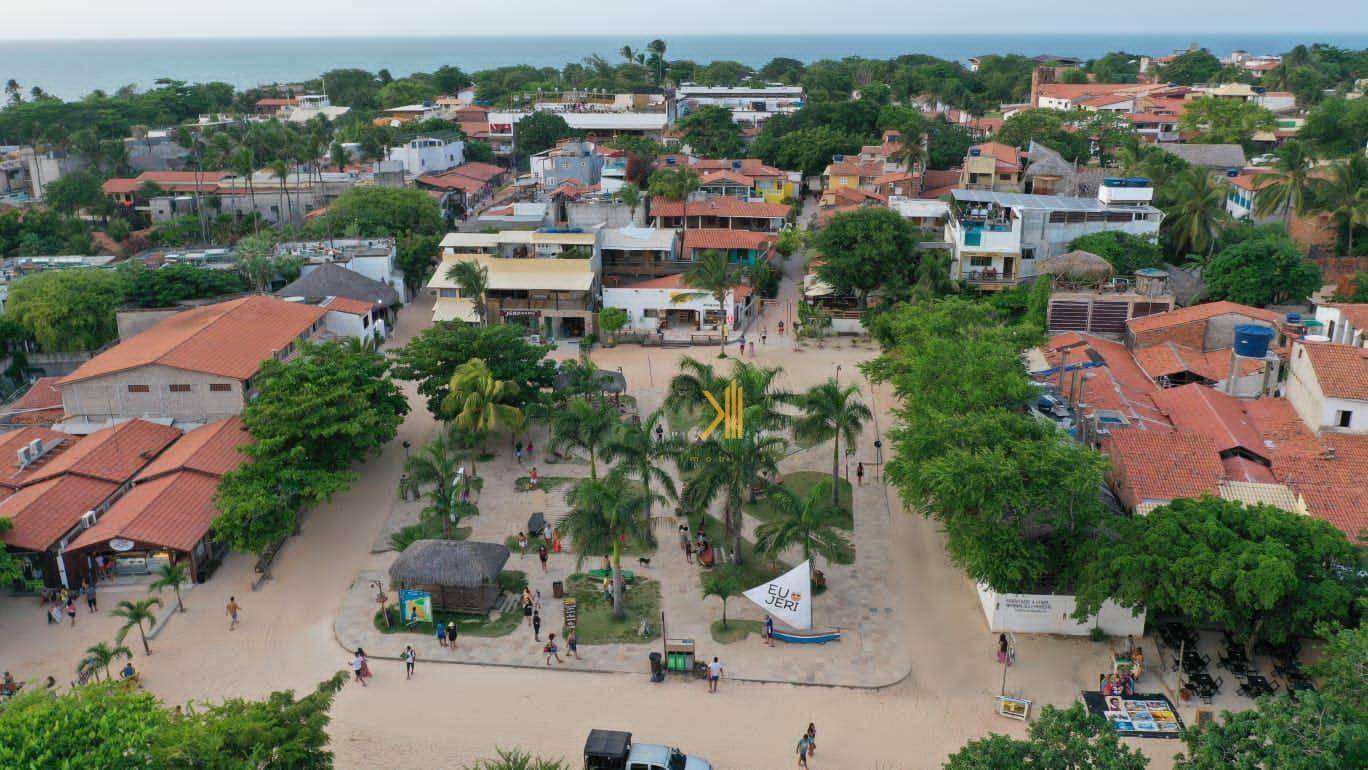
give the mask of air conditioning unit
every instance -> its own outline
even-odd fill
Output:
[[[44,447],[42,439],[33,439],[28,445],[28,447],[31,459],[36,459],[44,453]]]
[[[92,510],[93,511],[88,511],[81,516],[81,525],[83,529],[88,529],[93,526],[94,526],[97,520],[97,516],[96,512]]]
[[[25,467],[30,461],[29,450],[27,446],[22,446],[17,451],[17,464],[19,468]]]

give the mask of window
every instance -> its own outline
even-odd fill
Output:
[[[192,391],[192,386],[189,384],[171,384],[169,387],[170,392],[175,393],[187,393]]]
[[[209,387],[210,392],[231,392],[232,388],[231,384],[225,383],[211,383]]]
[[[1336,414],[1336,426],[1342,428],[1349,428],[1352,422],[1353,412],[1350,410],[1338,410]]]
[[[459,289],[449,288],[441,288],[439,291],[439,297],[444,298],[460,298]]]
[[[993,265],[993,259],[989,256],[970,256],[970,265],[973,267],[988,267]]]
[[[129,384],[127,387],[127,391],[131,393],[146,393],[150,392],[150,387],[145,384]]]

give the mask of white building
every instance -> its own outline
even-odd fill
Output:
[[[734,122],[749,125],[759,124],[773,115],[796,112],[806,102],[803,87],[778,84],[769,84],[762,86],[704,86],[685,82],[676,89],[674,97],[674,108],[675,120],[681,119],[691,112],[706,106],[719,106],[731,110]]]
[[[370,239],[335,239],[331,241],[283,243],[277,246],[277,253],[299,256],[304,260],[301,270],[301,276],[305,276],[322,265],[333,264],[391,287],[399,294],[401,304],[409,301],[403,271],[398,267],[395,240],[386,238]]]
[[[1314,319],[1321,322],[1324,334],[1332,343],[1368,348],[1368,303],[1328,303],[1317,306]]]
[[[1288,399],[1306,424],[1318,432],[1325,430],[1354,433],[1368,433],[1368,349],[1323,342],[1296,341],[1293,346],[1286,389]]]
[[[652,333],[673,331],[685,333],[705,331],[716,332],[721,323],[726,322],[729,337],[734,330],[744,330],[752,319],[756,306],[751,286],[738,285],[728,293],[725,304],[720,306],[713,296],[686,287],[681,274],[675,274],[615,287],[602,288],[603,306],[620,308],[628,314],[628,329]]]
[[[401,145],[388,148],[388,160],[401,162],[406,173],[413,176],[444,171],[460,165],[464,162],[464,142],[454,139],[421,136],[416,137]]]
[[[386,309],[382,306],[351,298],[334,296],[327,298],[318,305],[327,312],[323,320],[326,332],[335,337],[382,341],[388,338],[389,332],[386,323]]]
[[[952,277],[986,290],[1006,289],[1036,274],[1036,260],[1068,252],[1070,242],[1083,235],[1107,231],[1118,231],[1156,239],[1164,213],[1151,205],[1153,191],[1146,180],[1108,179],[1100,187],[1096,198],[1037,195],[961,189],[953,190],[953,201],[945,233],[953,253]]]
[[[949,211],[949,205],[943,201],[932,199],[922,199],[899,196],[889,196],[888,207],[907,219],[915,227],[925,230],[941,231],[948,219]]]

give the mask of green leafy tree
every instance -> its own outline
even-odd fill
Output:
[[[1312,210],[1328,215],[1339,231],[1346,254],[1354,254],[1354,236],[1356,230],[1368,226],[1368,160],[1361,153],[1331,164],[1327,177],[1318,180],[1314,188]]]
[[[11,585],[22,578],[22,563],[16,558],[4,547],[0,545],[0,585]],[[0,536],[10,530],[14,524],[10,518],[0,518]]]
[[[353,230],[363,237],[382,236],[399,236],[407,234],[428,235],[445,233],[445,225],[438,203],[420,189],[377,186],[359,186],[347,191],[330,206],[326,215],[329,226],[340,232]]]
[[[571,508],[558,527],[568,535],[578,554],[578,563],[582,564],[586,556],[610,553],[613,572],[613,615],[620,620],[625,616],[622,600],[623,584],[621,566],[621,549],[624,542],[644,543],[653,546],[655,542],[649,512],[650,503],[664,499],[634,484],[625,483],[625,479],[611,476],[603,480],[593,478],[581,482],[566,496]]]
[[[1218,230],[1230,218],[1224,206],[1225,190],[1206,169],[1193,168],[1179,174],[1173,181],[1173,199],[1162,225],[1172,252],[1177,258],[1186,255],[1197,264],[1204,264],[1215,244]]]
[[[45,185],[43,193],[43,201],[53,209],[67,215],[73,215],[82,211],[98,216],[108,216],[112,211],[112,203],[104,194],[101,188],[102,179],[94,173],[84,170],[78,170],[65,175],[60,178]]]
[[[516,150],[520,155],[529,156],[536,154],[552,147],[560,140],[578,136],[561,115],[547,111],[535,111],[518,121],[514,130]]]
[[[1050,300],[1053,288],[1051,277],[1047,275],[1039,275],[1032,284],[1028,298],[1027,323],[1039,329],[1042,333],[1048,331],[1048,317]]]
[[[1304,259],[1296,244],[1279,228],[1258,229],[1254,237],[1224,248],[1211,258],[1203,272],[1207,298],[1224,299],[1257,307],[1301,301],[1322,287],[1320,268],[1316,264]]]
[[[112,646],[105,642],[101,642],[86,649],[85,656],[78,665],[78,674],[88,675],[95,674],[98,680],[98,671],[103,670],[106,680],[113,680],[109,667],[120,658],[131,660],[133,654],[128,647],[120,644]]]
[[[1255,103],[1238,100],[1203,97],[1186,102],[1184,111],[1178,120],[1181,131],[1197,133],[1194,142],[1213,144],[1240,144],[1247,150],[1251,148],[1255,132],[1274,130],[1276,121],[1271,111]]]
[[[811,388],[801,396],[798,402],[802,414],[794,423],[794,435],[799,441],[814,444],[830,440],[833,444],[832,476],[830,490],[832,505],[839,505],[840,457],[841,443],[844,439],[847,456],[854,453],[854,446],[867,422],[873,419],[872,411],[859,399],[859,385],[842,386],[836,379],[832,378]]]
[[[1344,157],[1360,151],[1368,144],[1368,103],[1361,99],[1330,98],[1323,101],[1308,113],[1305,124],[1298,134],[1299,140],[1306,143],[1319,155],[1325,157]]]
[[[804,177],[819,176],[835,155],[858,153],[861,146],[874,137],[847,132],[830,126],[815,125],[780,134],[762,132],[750,149],[753,154],[772,166],[801,172]]]
[[[721,565],[703,573],[701,584],[703,598],[718,597],[722,603],[722,628],[727,628],[726,604],[729,599],[742,595],[747,589],[737,571],[728,565]]]
[[[626,311],[616,307],[606,307],[598,313],[598,328],[615,340],[616,335],[629,321]]]
[[[269,291],[277,273],[277,264],[275,252],[275,240],[271,234],[249,236],[240,240],[235,246],[237,270],[256,292],[265,292]]]
[[[853,548],[844,531],[851,526],[851,513],[829,499],[829,490],[835,486],[829,480],[822,480],[802,497],[784,485],[771,485],[767,490],[767,500],[777,516],[761,524],[756,529],[756,550],[776,557],[791,546],[798,546],[805,560],[811,560],[815,553],[832,563],[845,564],[853,561]]]
[[[164,564],[158,570],[157,579],[149,585],[149,590],[159,593],[164,589],[171,588],[175,593],[178,610],[183,613],[185,611],[181,594],[181,585],[191,580],[188,570],[183,564]]]
[[[619,422],[615,410],[602,403],[590,401],[582,397],[575,397],[554,412],[551,417],[551,447],[553,451],[571,449],[584,451],[589,459],[591,478],[598,479],[597,457],[613,438],[613,432]]]
[[[709,158],[726,158],[738,156],[742,152],[741,127],[733,120],[730,108],[718,106],[703,106],[691,112],[678,122],[678,130],[682,133],[684,141],[696,155]]]
[[[680,500],[687,511],[703,511],[715,500],[722,499],[725,536],[731,544],[733,563],[741,563],[742,503],[748,499],[751,488],[774,476],[787,444],[783,437],[763,434],[746,424],[742,437],[736,438],[720,437],[721,429],[715,430],[708,439],[690,444],[682,448],[676,460],[685,481]]]
[[[1026,149],[1032,140],[1044,142],[1063,131],[1064,121],[1063,113],[1050,109],[1028,109],[1015,113],[1004,121],[1002,127],[993,136],[994,141],[1021,149]]]
[[[1077,703],[1066,709],[1059,709],[1051,705],[1045,705],[1039,716],[1028,728],[1025,741],[998,734],[971,741],[949,757],[944,766],[947,770],[994,770],[1007,767],[1036,768],[1043,770],[1075,770],[1082,767],[1097,770],[1145,770],[1149,761],[1138,751],[1123,744],[1104,718],[1090,714],[1082,704]]]
[[[465,770],[571,770],[571,766],[562,760],[541,758],[524,751],[517,749],[510,750],[499,748],[496,752],[497,757],[490,759],[483,759],[470,766]]]
[[[950,123],[942,117],[930,122],[927,129],[928,139],[928,167],[935,169],[948,169],[959,165],[972,145],[976,142],[975,137],[965,127]]]
[[[1272,167],[1274,174],[1258,177],[1255,213],[1261,216],[1268,216],[1276,212],[1281,212],[1285,226],[1289,226],[1293,215],[1301,216],[1307,212],[1311,199],[1313,180],[1311,173],[1315,165],[1315,158],[1309,154],[1305,145],[1295,140],[1290,140],[1277,149]]]
[[[146,656],[151,654],[146,635],[146,631],[151,629],[157,620],[154,609],[162,606],[161,600],[154,597],[135,601],[124,600],[119,602],[111,612],[113,616],[121,618],[125,621],[116,635],[116,641],[122,643],[132,628],[137,627]]]
[[[347,490],[355,476],[347,471],[325,469],[295,461],[288,457],[264,457],[251,460],[221,478],[214,505],[219,512],[213,523],[213,531],[236,551],[260,555],[268,548],[296,530],[298,511],[304,506],[330,499],[333,494]]]
[[[696,291],[679,295],[681,301],[688,297],[701,293],[710,297],[717,303],[719,308],[725,309],[727,297],[741,281],[741,270],[730,262],[725,252],[714,250],[706,250],[686,271],[683,276],[683,284]],[[722,332],[719,336],[719,358],[726,358],[725,350],[727,334],[724,322]]]
[[[1222,66],[1218,58],[1203,48],[1183,53],[1161,68],[1159,74],[1165,81],[1182,85],[1189,85],[1210,83],[1220,71]]]
[[[1249,506],[1208,496],[1198,500],[1178,499],[1139,518],[1121,520],[1119,539],[1100,541],[1096,559],[1086,567],[1079,589],[1078,618],[1092,616],[1108,596],[1124,607],[1145,607],[1150,613],[1183,615],[1197,622],[1217,624],[1251,646],[1258,638],[1280,643],[1291,636],[1309,633],[1322,621],[1340,621],[1347,617],[1353,597],[1341,575],[1341,566],[1355,563],[1355,551],[1343,534],[1327,522],[1263,505]]]
[[[419,235],[415,234],[403,234],[396,241],[396,263],[404,275],[404,282],[410,296],[415,295],[425,283],[430,275],[440,250],[440,236],[436,234]]]
[[[390,108],[413,104],[419,104],[429,101],[438,94],[439,90],[430,78],[414,76],[395,80],[381,87],[377,93],[376,97],[382,108]]]
[[[159,704],[154,696],[142,689],[125,687],[113,681],[74,688],[70,693],[55,697],[40,688],[30,688],[11,699],[0,713],[0,766],[15,768],[63,767],[117,768],[135,766],[155,766],[151,744],[170,721],[169,714]]]
[[[169,265],[153,270],[136,266],[129,270],[125,297],[127,303],[145,308],[162,308],[172,306],[184,300],[213,298],[247,291],[251,288],[247,280],[238,272],[202,268],[183,263]]]
[[[673,200],[682,201],[698,189],[699,182],[697,173],[691,169],[680,167],[658,169],[652,173],[649,180],[649,191],[652,196]]]
[[[1073,240],[1069,245],[1069,250],[1082,250],[1101,256],[1111,264],[1118,275],[1133,275],[1138,270],[1145,268],[1162,268],[1165,263],[1161,247],[1153,239],[1120,231],[1104,231],[1081,236]]]
[[[895,279],[909,285],[913,281],[920,254],[917,247],[919,241],[915,229],[897,212],[881,207],[863,207],[853,211],[837,213],[813,239],[813,246],[824,258],[817,268],[818,277],[840,294],[854,294],[861,307],[867,307],[870,293]]]
[[[619,188],[617,194],[620,201],[629,208],[629,215],[632,222],[636,221],[635,216],[637,207],[642,198],[642,191],[635,183],[628,183]]]
[[[495,379],[514,382],[517,395],[511,403],[521,406],[553,382],[556,372],[555,364],[547,358],[551,346],[530,344],[519,327],[504,325],[482,327],[453,322],[439,322],[419,332],[403,347],[391,353],[395,378],[416,382],[418,393],[426,399],[428,410],[435,415],[442,415],[441,405],[450,391],[450,382],[458,366],[473,358],[482,359]]]
[[[502,430],[516,431],[521,429],[526,419],[524,412],[514,403],[518,397],[518,386],[513,381],[497,379],[484,360],[476,358],[457,366],[450,380],[448,394],[442,404],[442,413],[456,427],[478,440],[495,431]],[[472,477],[476,474],[472,460]]]
[[[21,278],[11,284],[5,306],[5,316],[19,324],[45,351],[56,352],[94,350],[118,338],[114,312],[123,303],[125,289],[123,280],[116,272],[104,270],[62,270],[41,272]]]

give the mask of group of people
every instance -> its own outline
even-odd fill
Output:
[[[61,624],[64,619],[69,619],[72,626],[76,624],[77,611],[75,602],[78,597],[83,597],[88,607],[88,612],[98,612],[97,594],[95,586],[91,581],[87,580],[74,592],[65,587],[43,595],[44,613],[48,624]]]
[[[530,463],[534,458],[534,442],[529,438],[525,446],[521,439],[517,440],[515,444],[515,458],[518,464],[522,466],[525,456]],[[536,470],[534,465],[532,469],[532,474],[529,481],[529,486],[535,489],[536,483]]]
[[[710,540],[706,535],[704,523],[700,523],[697,533],[692,538],[687,521],[679,525],[679,535],[680,545],[687,562],[692,564],[696,554],[699,566],[711,566],[714,562],[714,557]]]
[[[1105,696],[1130,696],[1134,694],[1134,684],[1142,677],[1144,666],[1144,656],[1143,649],[1137,646],[1132,635],[1128,635],[1121,650],[1113,656],[1114,664],[1112,674],[1099,674],[1099,689]]]
[[[457,645],[458,628],[454,621],[450,621],[444,626],[439,622],[434,622],[435,630],[435,634],[440,646],[449,648],[454,650]]]
[[[815,754],[816,744],[816,734],[815,723],[810,723],[805,732],[800,738],[797,746],[798,760],[798,767],[808,768],[808,758]]]
[[[351,662],[351,668],[353,672],[355,681],[359,682],[362,686],[366,686],[366,679],[371,677],[372,675],[368,662],[368,658],[362,648],[358,647]]]

